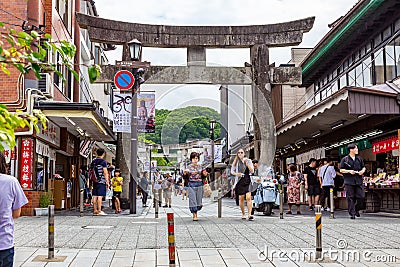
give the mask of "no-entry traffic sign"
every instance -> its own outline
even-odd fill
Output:
[[[117,72],[114,77],[114,83],[117,88],[121,90],[127,90],[131,89],[134,84],[135,80],[135,79],[132,73],[126,70],[121,70]]]

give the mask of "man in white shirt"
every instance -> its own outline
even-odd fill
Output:
[[[328,159],[324,159],[324,165],[320,168],[319,173],[321,177],[322,183],[322,198],[321,202],[322,210],[330,211],[330,191],[331,187],[333,190],[334,186],[334,179],[336,176],[336,172],[334,168],[333,163],[331,159],[327,158]],[[328,200],[327,199],[327,204],[325,207],[325,201],[326,197]]]

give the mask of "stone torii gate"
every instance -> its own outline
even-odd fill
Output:
[[[252,85],[253,103],[253,111],[255,119],[254,129],[255,139],[260,141],[255,147],[255,154],[259,159],[261,170],[272,163],[275,153],[275,142],[273,118],[268,118],[262,114],[271,114],[271,84],[301,85],[301,68],[293,67],[272,67],[269,63],[269,47],[275,47],[292,46],[300,44],[304,33],[310,31],[314,22],[314,17],[284,23],[244,26],[176,26],[130,23],[105,19],[77,13],[77,19],[80,27],[88,30],[89,36],[92,42],[124,45],[124,59],[128,53],[126,43],[133,39],[138,39],[144,47],[177,48],[187,48],[187,60],[188,66],[180,67],[175,66],[171,67],[161,66],[152,67],[146,74],[146,83],[161,84],[191,84],[195,83],[202,84],[242,84]],[[250,48],[251,66],[236,69],[224,67],[212,67],[206,66],[206,48]],[[102,66],[102,75],[97,82],[112,82],[115,72],[124,67],[112,65]]]

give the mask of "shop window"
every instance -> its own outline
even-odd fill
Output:
[[[356,86],[356,76],[355,69],[353,69],[349,71],[348,74],[348,85],[351,86]]]
[[[372,46],[371,42],[368,42],[365,47],[366,51],[366,53],[370,52],[372,47]]]
[[[94,52],[95,56],[94,61],[95,64],[99,64],[100,66],[100,48],[97,46],[95,46],[95,54]]]
[[[364,87],[367,87],[372,85],[372,62],[370,57],[368,57],[363,61],[362,65],[363,69],[363,81]]]
[[[355,74],[356,86],[359,87],[363,87],[364,85],[363,78],[362,63],[358,65],[355,69]]]
[[[378,34],[374,39],[374,47],[378,47],[381,43],[382,41],[381,34]]]
[[[374,53],[374,57],[375,75],[375,84],[382,84],[385,82],[384,67],[384,60],[383,49],[381,49]]]
[[[46,172],[46,160],[43,156],[39,155],[38,156],[35,168],[35,174],[33,177],[33,181],[34,189],[39,190],[37,191],[42,191],[46,189],[46,181],[47,177]]]
[[[395,61],[396,67],[396,77],[399,76],[400,76],[400,36],[394,40],[395,59],[397,60]]]
[[[382,34],[383,40],[384,41],[388,39],[392,35],[391,26],[388,26],[383,32]]]
[[[319,91],[315,93],[315,99],[314,97],[315,101],[315,104],[319,103],[321,100],[321,98],[320,91]]]
[[[338,70],[337,69],[333,71],[332,74],[332,79],[335,79],[336,78],[338,74]]]
[[[398,19],[395,23],[394,27],[394,31],[397,32],[399,29],[400,31],[400,19]]]
[[[341,76],[339,81],[339,85],[341,89],[342,88],[346,86],[347,86],[347,79],[346,74],[345,74]]]
[[[385,47],[385,53],[386,73],[386,79],[389,80],[396,78],[396,64],[395,53],[395,49],[394,45],[395,43],[396,42],[392,41]]]

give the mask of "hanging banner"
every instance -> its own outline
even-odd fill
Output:
[[[203,145],[203,150],[204,162],[207,163],[211,163],[212,159],[212,152],[211,145]],[[222,162],[222,145],[214,145],[214,163],[217,163]]]
[[[326,148],[322,147],[297,155],[296,156],[296,163],[304,163],[308,162],[310,158],[320,159],[325,158],[325,149]]]
[[[373,154],[377,154],[382,153],[393,150],[398,149],[399,149],[399,140],[398,136],[393,136],[391,138],[377,142],[374,142],[372,145]]]
[[[372,144],[366,139],[362,139],[364,140],[357,141],[356,143],[359,150],[359,151],[371,148],[372,146]],[[345,155],[349,154],[349,151],[346,144],[338,148],[339,153],[339,157],[345,156]]]
[[[138,121],[137,126],[138,132],[145,133],[154,133],[155,131],[155,94],[138,94],[137,101],[137,113]]]
[[[20,183],[23,189],[32,189],[32,174],[33,168],[32,170],[33,152],[33,139],[27,138],[23,138],[22,141],[21,152],[20,171],[21,175],[20,176]]]
[[[82,140],[80,143],[80,149],[79,154],[84,157],[87,158],[89,155],[92,148],[95,143],[95,141],[87,138],[87,139]]]
[[[137,131],[143,133],[155,133],[155,94],[137,94]],[[114,115],[113,132],[120,132],[131,133],[131,104],[132,98],[131,94],[114,94],[113,111]]]
[[[131,109],[132,95],[130,94],[114,94],[113,111],[114,118],[113,125],[113,131],[116,132],[121,132],[130,133],[131,131]]]

